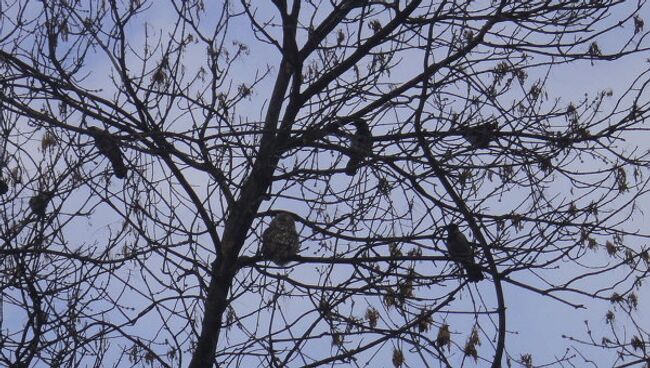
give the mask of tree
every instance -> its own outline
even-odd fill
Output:
[[[625,86],[590,92],[583,98],[569,100],[553,89],[552,74],[567,66],[582,68],[612,65],[647,51],[642,2],[599,1],[285,1],[59,1],[2,1],[0,20],[0,109],[3,153],[1,171],[9,190],[1,196],[2,318],[0,364],[7,366],[190,366],[323,366],[328,365],[469,366],[480,360],[483,366],[550,364],[582,365],[595,351],[616,366],[648,363],[649,335],[638,312],[640,288],[648,276],[647,230],[637,228],[648,187],[648,151],[634,140],[648,115],[647,72],[641,72]],[[513,293],[541,296],[544,308],[585,309],[588,321],[611,329],[606,333],[573,329],[565,339],[569,354],[535,355],[539,341],[563,340],[556,335],[530,340],[524,351],[514,347],[509,322],[521,301]],[[299,253],[282,266],[265,258],[261,248],[263,234],[277,215],[292,217],[299,236]],[[447,251],[445,227],[453,222],[472,244],[485,280],[470,284]],[[361,158],[353,145],[359,121],[366,122],[372,137]],[[118,153],[96,147],[96,132],[105,132]],[[43,192],[48,200],[36,217],[29,206]],[[345,175],[349,158],[360,158],[353,176]],[[518,325],[521,335],[539,333]]]

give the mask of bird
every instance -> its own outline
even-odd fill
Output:
[[[299,248],[299,239],[294,220],[290,213],[282,211],[277,214],[272,220],[268,228],[262,233],[262,254],[264,258],[272,261],[278,265],[283,266],[288,263],[291,258],[297,255]]]
[[[40,191],[40,192],[31,197],[29,201],[29,205],[33,213],[40,217],[44,217],[47,206],[53,195],[53,193],[46,191]]]
[[[496,122],[490,122],[471,127],[466,127],[462,129],[462,134],[465,139],[476,149],[483,148],[488,148],[491,141],[493,140],[498,129],[498,126]]]
[[[477,282],[483,280],[484,276],[479,265],[475,263],[474,254],[474,250],[472,245],[461,231],[459,229],[458,224],[452,223],[446,226],[446,229],[448,233],[447,242],[447,246],[451,259],[462,266],[465,271],[470,282]]]
[[[355,134],[351,137],[350,152],[350,157],[345,169],[346,176],[354,176],[359,166],[372,151],[373,141],[372,143],[373,137],[367,124],[363,119],[358,119],[353,122],[356,128]]]
[[[9,187],[8,185],[3,178],[0,178],[0,195],[3,195],[7,193],[9,189]]]
[[[126,177],[127,173],[127,169],[125,165],[122,153],[119,146],[119,141],[108,132],[96,127],[90,127],[89,132],[95,141],[95,145],[100,153],[107,157],[111,163],[116,177],[122,179]]]

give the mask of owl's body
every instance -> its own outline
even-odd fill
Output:
[[[451,259],[462,266],[466,273],[469,281],[476,282],[483,280],[484,276],[479,265],[477,265],[475,261],[474,248],[464,235],[460,231],[457,224],[451,224],[447,226],[448,235],[447,242],[447,246]]]
[[[351,137],[350,152],[350,157],[345,169],[345,173],[349,176],[354,176],[357,169],[361,164],[372,152],[373,140],[370,130],[366,122],[360,119],[354,122],[356,129],[355,134]]]
[[[46,209],[48,204],[52,197],[52,193],[43,191],[31,197],[29,201],[29,205],[33,213],[40,217],[44,217],[46,213]]]
[[[108,132],[95,127],[90,127],[89,130],[95,141],[95,145],[100,153],[108,158],[112,165],[116,177],[122,179],[126,177],[127,173],[127,169],[124,163],[124,160],[119,145],[119,141]]]
[[[3,195],[8,192],[9,188],[8,184],[7,184],[3,178],[0,178],[0,195]]]
[[[490,142],[494,139],[498,129],[498,126],[496,122],[489,123],[485,123],[477,126],[463,128],[462,132],[463,136],[475,149],[483,148],[489,148]]]
[[[299,250],[299,239],[293,218],[289,213],[281,212],[274,217],[269,226],[263,233],[262,238],[262,253],[264,258],[270,260],[279,265],[282,266],[289,262],[292,257],[296,256]]]

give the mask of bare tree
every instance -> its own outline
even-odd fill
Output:
[[[458,367],[481,362],[481,366],[601,365],[590,353],[596,350],[616,366],[649,365],[650,336],[639,318],[639,289],[648,276],[648,233],[637,224],[648,189],[648,151],[637,139],[647,133],[649,77],[642,71],[626,85],[599,91],[570,86],[590,94],[576,101],[551,90],[551,78],[560,68],[596,66],[636,57],[647,50],[643,1],[418,1],[376,0],[312,1],[158,1],[0,0],[0,179],[2,183],[0,269],[2,312],[0,366],[69,366],[363,366]],[[584,310],[588,324],[565,339],[568,352],[539,356],[511,347],[509,318],[518,308],[515,293],[538,295],[549,305]],[[467,238],[461,253],[449,255],[446,230],[453,223],[457,239]],[[563,338],[548,335],[529,342],[531,350],[543,340]],[[592,323],[607,327],[608,333],[593,332]]]

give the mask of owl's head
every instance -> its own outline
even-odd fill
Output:
[[[275,217],[273,218],[272,222],[274,222],[278,225],[283,226],[289,226],[294,224],[294,220],[292,214],[288,213],[290,212],[280,211],[282,212],[277,213]]]
[[[459,232],[459,228],[457,224],[453,223],[448,224],[450,225],[445,226],[445,230],[446,229],[448,233],[455,233]]]
[[[352,124],[354,125],[357,130],[358,131],[365,132],[369,132],[369,128],[367,122],[364,120],[360,118],[358,118],[354,120]]]

